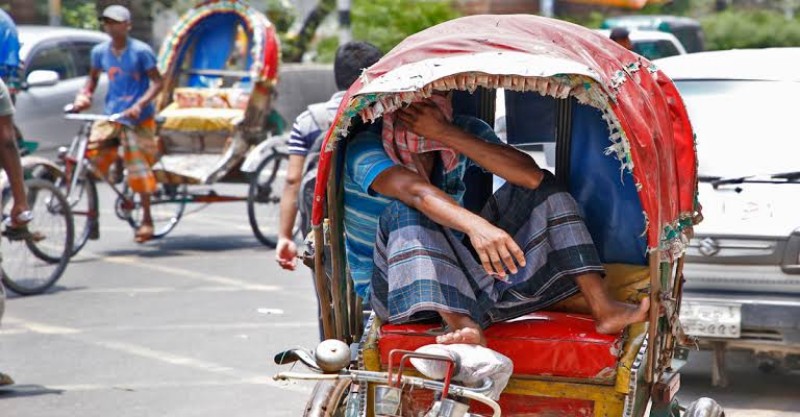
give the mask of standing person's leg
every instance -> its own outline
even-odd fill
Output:
[[[157,145],[155,139],[155,123],[151,118],[132,129],[125,129],[125,134],[123,138],[124,150],[124,158],[128,176],[128,183],[132,190],[139,194],[142,207],[142,220],[139,228],[134,235],[136,243],[142,243],[151,239],[154,233],[151,209],[151,195],[156,189],[156,179],[151,168],[158,156]]]
[[[6,298],[5,294],[5,290],[3,286],[2,282],[0,282],[0,321],[4,313],[5,299]],[[9,385],[14,383],[13,379],[8,375],[0,371],[0,386]],[[2,257],[0,254],[0,264],[2,264]]]

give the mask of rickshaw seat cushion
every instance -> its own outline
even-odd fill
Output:
[[[174,90],[172,96],[172,103],[179,108],[231,108],[243,110],[246,109],[250,96],[250,91],[238,88],[207,88],[185,87],[179,87]]]
[[[614,381],[623,340],[621,335],[604,335],[596,332],[594,319],[587,315],[542,311],[490,326],[485,331],[488,347],[510,358],[514,364],[514,374],[518,376],[542,376],[585,379],[606,383]],[[422,346],[435,343],[435,336],[430,332],[442,326],[438,324],[410,324],[398,325],[384,324],[379,331],[378,346],[382,366],[387,367],[390,350],[396,349],[414,350]]]
[[[239,109],[223,108],[181,108],[173,103],[160,112],[159,115],[165,118],[161,130],[167,130],[191,132],[224,131],[234,131],[237,125],[242,119],[244,115],[244,111]]]

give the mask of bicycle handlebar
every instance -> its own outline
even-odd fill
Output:
[[[67,104],[63,109],[65,119],[71,120],[86,121],[102,121],[119,122],[124,116],[120,113],[116,113],[111,115],[89,114],[83,114],[76,112],[72,104]]]

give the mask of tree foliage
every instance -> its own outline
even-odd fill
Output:
[[[405,1],[387,0],[354,0],[352,6],[352,30],[353,38],[367,41],[372,43],[385,52],[389,50],[406,37],[419,31],[459,16],[451,1],[443,0],[409,0]]]
[[[782,14],[777,12],[764,10],[752,11],[742,11],[730,10],[710,15],[701,20],[706,38],[706,48],[712,50],[739,48],[751,48],[800,46],[800,19],[788,19]]]

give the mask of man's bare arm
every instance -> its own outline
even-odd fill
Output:
[[[74,100],[73,105],[74,110],[79,112],[91,107],[92,98],[98,84],[100,73],[101,75],[101,70],[97,68],[91,68],[85,84],[81,91],[77,95]]]
[[[511,236],[482,218],[465,209],[443,191],[432,185],[420,175],[402,166],[394,166],[380,173],[372,183],[371,188],[382,195],[401,201],[407,205],[416,209],[440,225],[463,232],[468,235],[487,273],[498,275],[501,279],[505,277],[505,266],[512,274],[517,272],[517,265],[525,266],[524,254]]]
[[[280,211],[278,241],[276,248],[276,259],[281,267],[288,270],[294,270],[297,250],[293,240],[293,233],[298,207],[298,197],[301,184],[306,157],[301,155],[290,155],[287,171],[286,183],[280,201]]]
[[[142,97],[137,101],[136,105],[143,107],[152,101],[161,91],[163,87],[163,78],[157,68],[152,68],[146,72],[148,77],[149,77],[150,81],[148,89]]]
[[[455,126],[446,120],[440,110],[433,103],[416,103],[399,112],[398,117],[410,130],[419,135],[437,140],[463,154],[485,169],[499,176],[516,185],[531,189],[537,188],[544,177],[542,170],[530,156],[508,145],[487,142]]]

